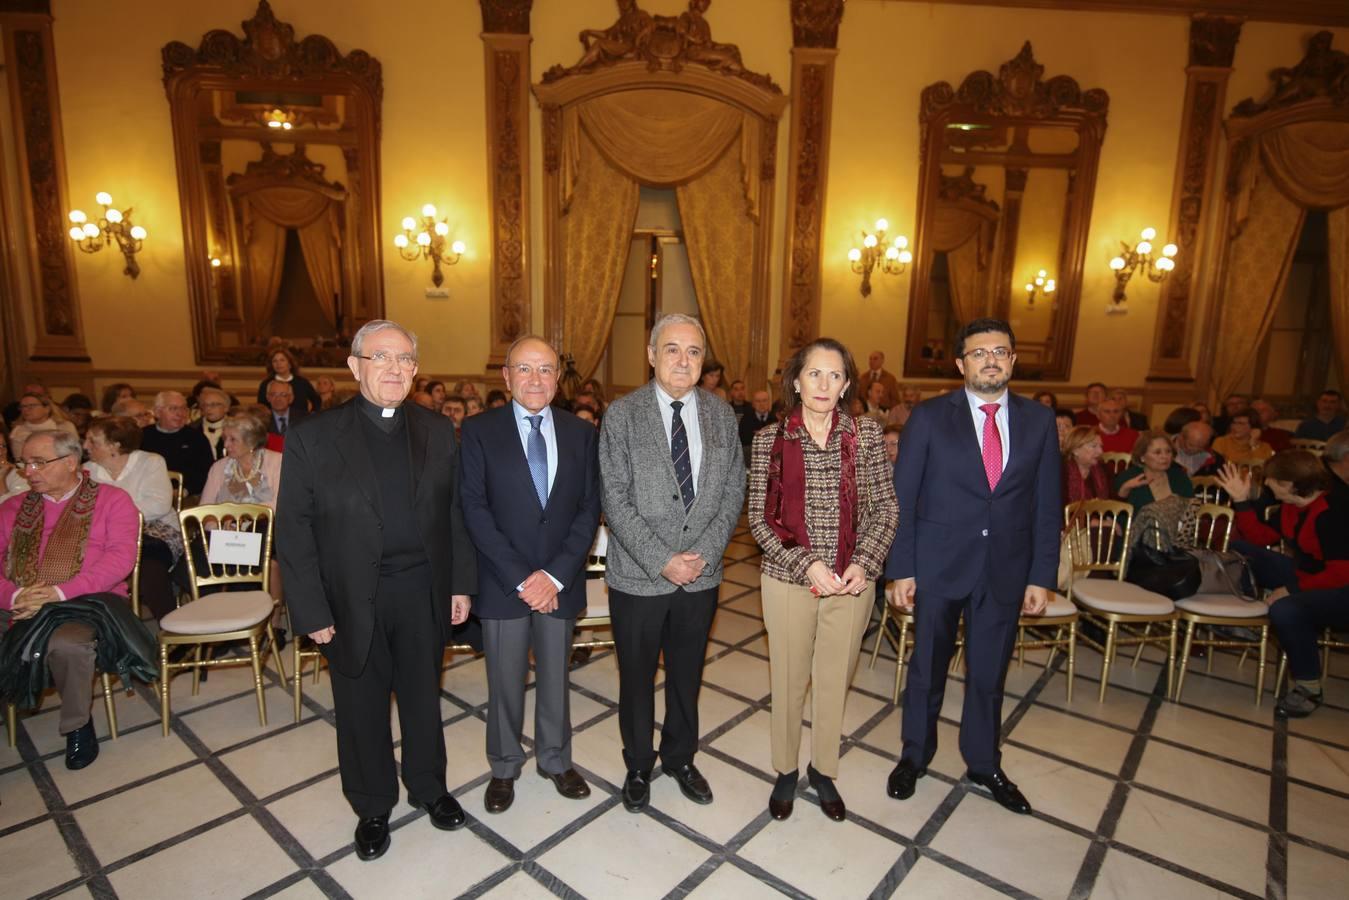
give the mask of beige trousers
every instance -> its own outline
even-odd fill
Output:
[[[772,758],[775,771],[785,774],[797,770],[801,738],[802,716],[806,691],[811,688],[811,764],[825,777],[837,778],[844,707],[849,686],[874,601],[874,582],[869,582],[859,596],[841,595],[818,599],[806,587],[785,583],[765,575],[762,579],[762,605],[770,645]]]

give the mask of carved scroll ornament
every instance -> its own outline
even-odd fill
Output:
[[[1308,100],[1324,97],[1338,105],[1349,104],[1349,53],[1332,49],[1333,35],[1331,31],[1320,31],[1310,39],[1306,54],[1298,64],[1290,68],[1281,67],[1270,71],[1271,93],[1262,103],[1249,98],[1237,104],[1232,111],[1232,117],[1252,117],[1268,111],[1284,108]]]
[[[533,0],[480,0],[484,33],[528,34],[530,30],[529,18]]]
[[[1063,74],[1044,81],[1044,66],[1035,61],[1030,41],[1026,41],[1016,57],[1002,65],[997,76],[987,71],[975,71],[965,78],[958,89],[945,82],[937,82],[924,89],[921,96],[920,122],[925,123],[954,107],[960,107],[962,112],[1001,117],[1051,118],[1070,111],[1077,111],[1104,118],[1110,100],[1103,89],[1082,90],[1076,80]]]

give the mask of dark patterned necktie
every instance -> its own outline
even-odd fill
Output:
[[[681,417],[682,401],[673,401],[671,405],[672,411],[671,436],[671,456],[686,512],[694,502],[694,488],[687,432]]]
[[[541,432],[542,415],[526,416],[532,427],[528,438],[527,461],[531,476],[541,508],[546,508],[548,496],[548,468],[546,440]]]

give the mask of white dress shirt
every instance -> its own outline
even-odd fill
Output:
[[[683,404],[680,414],[687,436],[693,483],[695,487],[695,494],[699,475],[702,451],[701,433],[697,411],[697,389],[693,388],[681,398]],[[668,445],[671,440],[673,409],[671,405],[674,399],[657,384],[653,384],[658,401],[658,406]]]
[[[1005,389],[996,401],[987,401],[977,396],[966,388],[965,393],[968,401],[982,457],[984,428],[986,415],[980,407],[990,402],[998,403],[999,408],[995,416],[995,422],[1001,438],[1002,450],[1002,469],[1006,468],[1010,452],[1010,437],[1007,407],[1009,394]]]
[[[127,492],[147,522],[160,521],[169,526],[178,527],[179,521],[177,513],[173,506],[173,491],[164,458],[157,453],[135,450],[130,453],[121,472],[116,477],[97,462],[86,462],[84,468],[94,482],[114,485]]]
[[[555,428],[551,406],[546,406],[537,414],[531,413],[516,401],[512,400],[511,404],[516,417],[519,436],[526,459],[528,460],[528,441],[533,427],[528,418],[533,415],[541,415],[540,430],[544,438],[547,450],[547,488],[550,495],[555,480],[558,464],[558,449]]]

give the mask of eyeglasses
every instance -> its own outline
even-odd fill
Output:
[[[536,367],[523,363],[520,364],[507,366],[524,378],[529,378],[532,374],[537,373],[542,379],[549,379],[558,375],[558,367],[553,365],[544,365]]]
[[[396,362],[399,367],[405,369],[414,368],[417,364],[417,359],[413,354],[407,353],[392,355],[384,351],[377,351],[370,355],[355,354],[356,358],[364,359],[373,363],[377,366],[386,367]]]
[[[27,470],[43,468],[58,460],[66,458],[70,455],[66,454],[49,459],[17,460],[16,465],[22,470]]]
[[[964,354],[968,358],[980,362],[991,357],[1003,362],[1015,354],[1011,348],[999,346],[991,349],[977,348]]]

